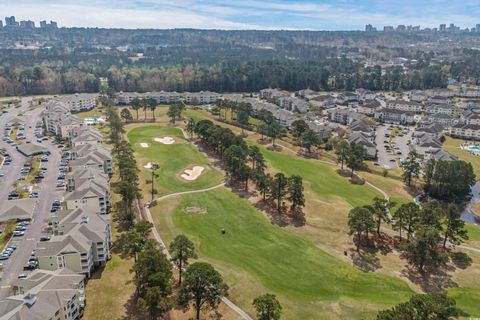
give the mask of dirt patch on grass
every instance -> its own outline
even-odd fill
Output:
[[[190,207],[185,207],[183,211],[187,214],[206,214],[208,213],[207,209],[201,207],[195,206],[188,206]]]
[[[140,143],[140,146],[143,148],[148,148],[149,146],[149,144],[147,143]]]

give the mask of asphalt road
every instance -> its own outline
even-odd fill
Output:
[[[6,200],[13,184],[18,176],[21,168],[25,162],[26,158],[22,155],[16,151],[16,149],[0,139],[0,148],[5,148],[8,152],[12,159],[12,164],[4,166],[1,170],[5,173],[4,177],[0,178],[0,182],[2,186],[0,189],[0,200]],[[26,100],[22,102],[22,106],[17,109],[12,109],[7,112],[0,117],[0,137],[3,137],[3,132],[6,124],[19,114],[27,108],[27,104]]]
[[[12,287],[16,282],[19,274],[23,272],[23,267],[29,259],[32,251],[35,247],[40,238],[45,227],[47,226],[46,221],[51,215],[50,210],[51,204],[55,198],[61,199],[63,191],[56,190],[56,184],[58,171],[58,167],[61,157],[59,149],[49,141],[44,141],[43,143],[51,153],[47,166],[47,171],[43,180],[40,185],[41,189],[39,195],[38,201],[34,209],[32,222],[28,227],[23,237],[17,237],[12,240],[18,247],[9,259],[3,261],[4,268],[2,278],[0,282],[0,299],[7,297],[11,292]],[[0,199],[5,199],[10,189],[26,159],[26,158],[13,148],[9,146],[9,151],[13,159],[12,164],[15,170],[8,169],[8,174],[2,182],[3,187],[0,194],[3,197]],[[42,108],[38,108],[25,114],[26,123],[25,130],[26,139],[34,142],[36,139],[34,135],[35,127],[35,123],[41,120],[41,116]],[[22,101],[22,107],[15,110],[25,111],[27,107],[27,100]],[[4,119],[0,118],[0,126],[8,122],[8,118]],[[0,140],[0,146],[9,145]]]

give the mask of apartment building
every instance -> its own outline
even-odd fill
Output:
[[[13,294],[0,302],[0,318],[7,320],[29,319],[69,320],[75,320],[80,319],[80,316],[85,306],[86,298],[84,288],[84,275],[75,273],[67,268],[61,268],[53,271],[38,269],[29,274],[27,278],[23,279],[19,279]]]
[[[36,253],[38,260],[38,265],[39,269],[54,271],[63,268],[68,268],[74,272],[84,274],[89,278],[94,266],[94,248],[93,241],[88,238],[91,232],[82,226],[82,227],[65,235],[53,236],[51,240],[46,242],[38,242],[36,249]]]
[[[70,113],[76,113],[91,110],[96,107],[97,103],[97,95],[95,94],[82,93],[82,94],[77,93],[77,94],[61,96],[56,97],[53,99],[62,103],[69,108]]]
[[[75,158],[75,154],[78,154],[78,150],[74,155],[74,160],[71,160],[68,164],[70,173],[72,172],[84,169],[94,169],[103,172],[108,175],[112,174],[113,167],[112,166],[112,158],[111,153],[109,150],[102,147],[97,147],[86,153],[82,153],[82,156]]]
[[[355,120],[360,120],[366,118],[366,116],[362,114],[355,112],[352,110],[348,108],[334,108],[336,109],[332,109],[328,110],[329,117],[329,121],[339,123],[344,125],[348,125]]]
[[[458,111],[458,108],[452,105],[448,104],[429,104],[425,109],[426,112],[432,114],[444,114],[452,116]]]
[[[106,189],[109,185],[109,177],[108,175],[93,169],[83,169],[77,171],[66,173],[66,191],[73,191],[83,185],[84,185],[84,181],[94,180],[95,181],[99,181]]]
[[[451,126],[447,128],[446,129],[447,134],[453,137],[455,137],[468,140],[480,140],[480,125],[472,124],[456,124],[458,125]]]
[[[282,91],[278,89],[272,89],[268,88],[270,89],[264,89],[260,90],[260,94],[259,95],[260,99],[262,99],[266,100],[271,103],[275,103],[281,98],[290,96],[291,95],[286,92]]]
[[[180,102],[182,97],[180,93],[176,92],[168,92],[162,91],[158,92],[154,91],[156,92],[148,92],[143,95],[143,98],[149,98],[153,99],[159,104],[170,104]]]
[[[424,110],[424,105],[420,103],[414,101],[398,100],[394,100],[392,101],[388,101],[387,104],[387,109],[392,109],[410,112],[423,112]]]
[[[353,142],[359,145],[363,146],[369,159],[375,159],[377,156],[377,151],[376,146],[374,142],[375,136],[372,136],[371,134],[359,131],[350,132],[348,136],[348,140],[349,142]]]
[[[461,115],[461,119],[465,124],[474,125],[480,125],[480,113],[471,111],[466,111]]]
[[[69,131],[73,129],[84,125],[83,119],[71,114],[67,106],[57,101],[50,101],[46,106],[45,110],[43,113],[43,121],[47,132],[60,138],[68,138]]]
[[[396,109],[383,109],[375,112],[374,117],[377,120],[381,122],[393,124],[414,124],[418,120],[416,117],[416,113],[412,112],[404,111]]]
[[[309,111],[310,107],[309,103],[307,101],[300,99],[296,97],[282,97],[278,99],[276,104],[280,107],[289,111],[301,113],[306,113]]]
[[[185,93],[184,98],[185,103],[187,104],[198,105],[209,104],[213,103],[221,97],[218,93],[207,91],[199,91],[201,92],[188,93],[190,92]]]
[[[410,100],[416,102],[422,102],[426,100],[427,100],[428,97],[425,91],[417,90],[412,90],[410,94]]]
[[[92,243],[93,247],[93,262],[94,266],[104,266],[110,257],[110,249],[112,242],[111,238],[110,221],[109,216],[101,215],[81,209],[76,209],[74,210],[63,210],[56,213],[55,216],[50,219],[49,223],[52,227],[54,238],[58,236],[81,233],[85,235]]]
[[[98,146],[102,145],[104,141],[103,136],[99,131],[93,128],[86,126],[80,126],[69,131],[69,141],[71,146],[74,147],[87,144],[91,145]]]
[[[308,100],[312,106],[314,106],[319,107],[325,109],[330,109],[335,107],[335,104],[336,100],[333,96],[329,95],[321,95]]]
[[[100,214],[107,214],[110,206],[110,194],[105,188],[100,185],[98,181],[90,180],[84,183],[82,188],[77,186],[75,190],[70,192],[66,193],[63,199],[63,202],[65,209],[70,210],[81,208],[88,211],[94,212]]]
[[[143,98],[143,95],[139,93],[135,92],[119,92],[116,96],[118,106],[119,105],[130,105],[133,99],[138,98]]]

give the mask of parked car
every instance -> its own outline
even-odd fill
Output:
[[[24,266],[24,270],[32,270],[36,268],[38,263],[39,262],[33,261],[28,261]]]
[[[45,242],[45,241],[49,241],[51,238],[50,236],[46,235],[40,237],[40,241]]]
[[[15,230],[14,232],[13,230],[13,236],[16,237],[24,236],[25,232],[24,234],[24,231],[19,231]]]

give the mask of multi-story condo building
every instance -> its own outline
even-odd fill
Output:
[[[144,98],[149,98],[154,99],[157,103],[162,104],[168,104],[175,103],[181,101],[181,96],[182,95],[177,92],[167,92],[162,91],[158,92],[150,92],[143,94]]]
[[[470,124],[458,124],[453,126],[446,128],[446,133],[451,136],[463,139],[474,140],[480,140],[480,125]]]
[[[97,103],[97,94],[90,94],[84,93],[80,94],[76,93],[78,94],[58,96],[53,99],[62,103],[69,108],[70,113],[74,113],[81,112],[90,110],[96,107]]]
[[[75,147],[88,144],[94,146],[100,146],[104,143],[103,135],[97,130],[93,128],[85,126],[80,126],[69,131],[69,140],[71,147]]]
[[[110,151],[102,147],[96,147],[86,154],[82,154],[82,157],[75,158],[68,163],[69,171],[72,172],[79,170],[88,169],[95,169],[107,174],[112,174],[112,157]]]
[[[215,102],[215,101],[219,99],[220,95],[218,93],[207,91],[201,91],[199,92],[189,93],[185,93],[184,100],[186,104],[191,104],[195,105],[200,104],[210,104]]]
[[[427,113],[434,114],[440,113],[441,114],[446,114],[452,116],[459,110],[455,107],[455,106],[447,104],[431,104],[427,106],[425,110]]]
[[[99,215],[95,213],[90,213],[82,209],[76,209],[74,210],[64,210],[57,212],[53,218],[51,218],[49,222],[52,227],[53,233],[53,238],[63,235],[79,233],[84,234],[92,243],[93,247],[93,262],[94,266],[104,266],[110,257],[111,235],[109,216]]]
[[[45,270],[35,270],[24,279],[19,279],[14,289],[13,295],[1,301],[0,302],[0,311],[1,319],[10,320],[24,319],[53,320],[79,320],[86,301],[84,286],[85,275],[75,273],[67,268],[60,268],[53,271]]]
[[[424,105],[414,101],[398,100],[394,100],[392,101],[388,101],[387,103],[387,107],[388,109],[392,109],[411,112],[424,112]]]

